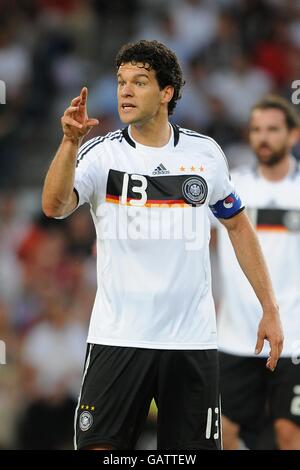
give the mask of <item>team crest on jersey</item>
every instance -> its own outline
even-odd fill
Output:
[[[208,191],[207,183],[203,178],[199,176],[195,176],[187,179],[182,186],[182,192],[184,197],[189,204],[200,205],[204,203],[207,197]]]
[[[92,415],[89,411],[85,411],[81,413],[79,419],[79,424],[80,428],[82,431],[86,431],[91,428],[91,427],[93,423],[93,419]]]

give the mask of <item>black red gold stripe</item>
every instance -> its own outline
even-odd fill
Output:
[[[187,206],[191,204],[185,199],[182,188],[185,181],[193,175],[172,175],[156,176],[142,175],[147,182],[147,186],[146,190],[147,196],[147,201],[145,206],[151,206],[167,204],[170,205],[178,205]],[[118,204],[119,205],[123,189],[125,171],[123,172],[111,169],[109,171],[106,192],[106,202]],[[128,185],[126,193],[126,204],[130,204],[129,200],[137,200],[141,199],[141,193],[133,191],[133,187],[139,187],[142,183],[133,176],[135,175],[128,174]]]

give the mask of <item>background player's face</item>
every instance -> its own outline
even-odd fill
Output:
[[[284,158],[289,152],[294,142],[292,138],[292,131],[288,129],[285,117],[284,112],[278,109],[255,109],[252,113],[250,120],[250,125],[249,136],[250,144],[256,155],[261,165],[273,166]]]
[[[167,87],[161,91],[156,78],[155,71],[144,68],[142,64],[135,64],[127,63],[120,66],[118,70],[118,109],[120,118],[124,124],[134,124],[136,123],[143,124],[158,116],[162,109],[162,105],[168,102],[172,92],[172,87]],[[164,108],[167,110],[166,105]]]

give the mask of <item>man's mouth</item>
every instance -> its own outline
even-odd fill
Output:
[[[258,148],[261,150],[270,150],[270,148],[266,145],[262,145]]]
[[[130,110],[136,107],[136,106],[130,103],[123,103],[121,106],[122,109],[125,110]]]

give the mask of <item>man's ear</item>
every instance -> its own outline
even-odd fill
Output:
[[[174,95],[174,87],[170,85],[167,85],[162,91],[162,103],[169,103],[172,99]]]

